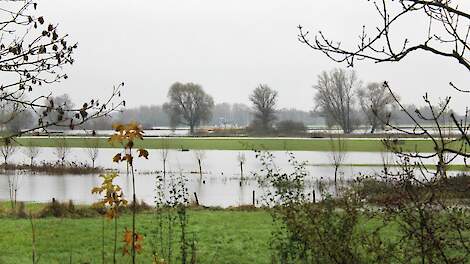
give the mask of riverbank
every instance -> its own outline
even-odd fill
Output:
[[[150,137],[142,141],[136,141],[136,147],[141,147],[149,149],[160,149],[164,147],[171,149],[179,149],[232,150],[251,150],[256,149],[261,150],[284,151],[282,150],[295,151],[331,151],[333,142],[329,139],[321,139],[313,138],[309,139],[301,138],[235,138],[217,138],[211,137],[207,138],[199,137],[196,138],[190,137],[158,138]],[[378,152],[386,151],[381,139],[360,139],[344,138],[345,151]],[[119,148],[120,146],[115,144],[113,145],[108,142],[107,138],[67,137],[66,140],[68,147],[83,148],[89,147],[92,139],[101,148]],[[433,145],[430,140],[420,139],[403,139],[398,142],[404,151],[408,151],[433,152]],[[58,144],[57,138],[51,137],[22,137],[15,140],[21,146],[31,145],[39,147],[54,147]]]

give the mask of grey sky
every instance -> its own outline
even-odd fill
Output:
[[[125,95],[129,106],[148,104],[160,104],[166,101],[166,94],[169,87],[175,81],[199,83],[218,102],[239,102],[248,103],[248,95],[257,84],[264,83],[279,91],[279,107],[295,107],[307,110],[313,107],[313,85],[321,71],[344,65],[334,64],[321,54],[310,49],[298,42],[296,26],[300,24],[312,31],[323,30],[335,39],[354,45],[363,25],[377,21],[377,15],[370,2],[363,0],[327,0],[323,1],[303,0],[160,0],[156,1],[88,0],[41,0],[38,10],[40,14],[45,16],[47,21],[59,23],[61,32],[70,33],[71,39],[79,43],[75,65],[67,69],[70,78],[57,85],[57,93],[69,93],[73,99],[82,100],[95,95],[102,97],[106,96],[114,83],[126,82]],[[469,82],[468,72],[452,61],[437,58],[433,56],[413,56],[402,63],[378,65],[364,62],[357,65],[356,71],[364,82],[388,80],[405,103],[417,103],[420,97],[427,91],[431,92],[434,98],[457,94],[448,87],[449,80],[464,86]],[[423,35],[423,20],[413,18],[400,27],[400,34],[410,38]],[[455,96],[454,107],[465,108],[468,100],[463,96]]]

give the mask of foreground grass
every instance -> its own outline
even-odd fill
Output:
[[[197,253],[198,263],[269,263],[269,241],[271,229],[271,219],[268,213],[264,211],[237,211],[189,210],[190,221],[188,229],[191,238],[194,234],[197,241]],[[48,217],[34,220],[34,224],[36,228],[36,248],[40,263],[101,263],[101,246],[102,218],[98,217],[77,219]],[[31,222],[27,219],[16,219],[8,217],[0,218],[0,263],[31,263]],[[151,263],[152,245],[157,224],[155,216],[151,213],[142,213],[137,216],[137,231],[144,235],[144,248],[142,254],[138,255],[138,263]],[[113,222],[105,220],[105,243],[106,259],[108,263],[112,263],[113,231]],[[124,215],[119,220],[119,227],[118,248],[122,247],[122,234],[125,227],[131,228],[131,215]],[[118,263],[126,263],[130,260],[128,256],[122,256],[120,249],[118,255]],[[173,249],[176,256],[179,251],[179,245],[175,243]],[[179,240],[179,235],[175,229],[173,240]]]
[[[313,151],[331,151],[331,139],[277,138],[195,138],[185,137],[183,138],[145,138],[145,140],[136,142],[137,147],[143,147],[149,149],[157,149],[161,148],[164,142],[168,145],[170,149],[195,149],[218,150],[250,150],[254,149],[265,150]],[[380,139],[344,139],[345,143],[346,151],[364,151],[377,152],[384,151],[385,149]],[[433,148],[432,141],[422,139],[420,140],[403,140],[401,146],[404,151],[409,151],[432,152]],[[20,138],[16,141],[21,145],[25,145],[29,143],[39,147],[53,147],[57,144],[54,138],[33,138]],[[77,138],[69,137],[67,140],[69,147],[87,147],[87,138]],[[106,138],[100,138],[99,145],[102,148],[120,147],[117,145],[111,145]]]
[[[196,237],[196,248],[197,263],[271,263],[271,252],[269,246],[271,235],[274,229],[271,217],[267,211],[261,209],[241,210],[230,210],[202,209],[194,208],[188,210],[189,217],[188,238]],[[61,218],[49,217],[34,219],[36,234],[36,253],[39,258],[39,263],[102,263],[101,247],[103,222],[105,230],[105,263],[112,263],[113,239],[113,222],[96,216],[81,218]],[[29,219],[18,219],[13,216],[4,214],[0,218],[0,263],[31,263],[32,248],[31,223]],[[137,256],[137,263],[152,263],[152,254],[155,248],[158,220],[154,213],[148,211],[137,214],[137,233],[144,235],[143,252]],[[117,263],[130,263],[130,257],[121,255],[123,230],[131,227],[131,215],[127,213],[119,217]],[[364,215],[359,215],[359,222],[356,227],[358,234],[369,234],[381,225],[381,218],[370,218]],[[393,221],[380,231],[379,235],[387,241],[397,242],[400,237],[400,232],[398,224]],[[181,263],[180,259],[179,228],[176,223],[173,230],[173,258],[171,263]],[[27,204],[27,209],[38,212],[44,205],[38,204]],[[0,203],[0,209],[5,209],[6,203]]]

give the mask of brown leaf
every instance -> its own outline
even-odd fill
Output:
[[[113,162],[117,162],[116,163],[120,161],[121,161],[121,153],[116,154],[113,158]]]
[[[138,157],[145,157],[143,158],[148,159],[149,154],[147,150],[145,149],[142,148],[138,149],[139,154]]]

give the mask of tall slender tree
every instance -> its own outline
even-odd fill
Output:
[[[344,133],[351,133],[357,125],[359,120],[356,115],[356,111],[354,106],[355,102],[354,98],[355,90],[361,86],[361,82],[359,81],[355,72],[353,71],[348,71],[338,68],[328,72],[324,71],[319,75],[317,83],[314,87],[316,91],[314,99],[316,105],[316,109],[323,114],[329,124],[338,125],[342,129]]]
[[[272,125],[276,118],[276,107],[278,92],[265,84],[261,84],[255,88],[253,92],[248,99],[253,103],[254,116],[254,120],[253,120],[255,127],[260,128],[265,131],[272,129]]]

